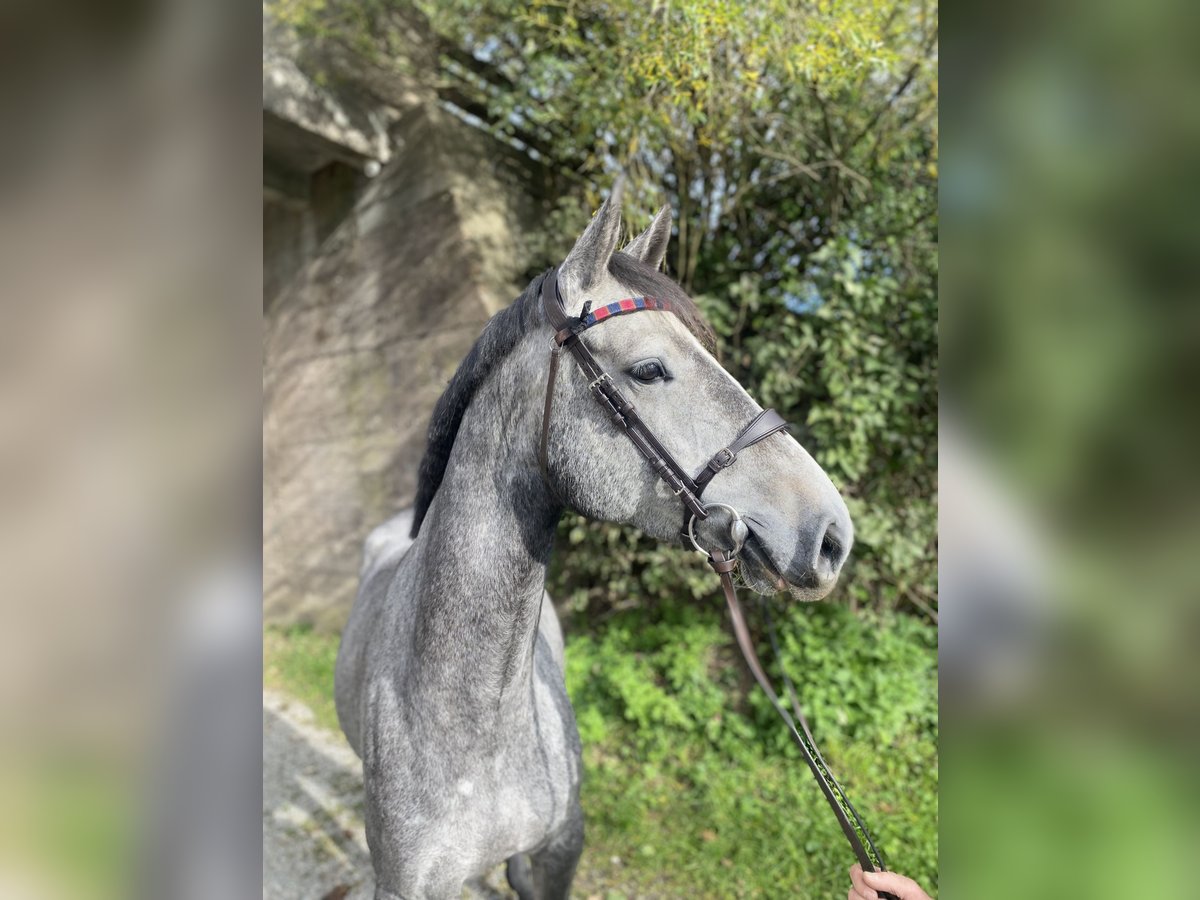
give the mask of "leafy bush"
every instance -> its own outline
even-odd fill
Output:
[[[758,276],[743,275],[729,292],[730,299],[701,297],[705,312],[721,336],[726,364],[764,405],[776,407],[795,426],[794,431],[843,492],[856,529],[856,544],[839,590],[857,605],[883,609],[903,606],[927,614],[936,608],[937,307],[933,276],[937,264],[930,246],[919,270],[902,285],[897,274],[903,265],[898,245],[886,242],[869,250],[845,236],[838,235],[797,265],[787,265],[779,289],[768,289]]]
[[[623,884],[670,895],[709,896],[841,895],[852,856],[805,764],[762,697],[744,694],[736,652],[715,604],[696,604],[624,611],[588,633],[568,636],[567,679],[585,748],[589,860],[620,857]],[[935,890],[937,882],[936,648],[933,628],[913,618],[894,614],[859,616],[829,605],[777,609],[785,666],[801,678],[798,685],[818,743],[893,864]]]

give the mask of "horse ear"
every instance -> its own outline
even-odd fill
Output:
[[[630,244],[623,248],[621,252],[633,257],[657,270],[661,267],[670,240],[672,227],[672,217],[670,207],[665,205],[658,213],[649,227],[635,238]]]
[[[624,186],[624,177],[618,177],[609,196],[596,214],[563,263],[559,272],[559,283],[565,295],[585,291],[600,280],[606,271],[609,260],[614,252],[621,233],[621,208]]]

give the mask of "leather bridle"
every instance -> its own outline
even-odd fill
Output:
[[[691,477],[653,433],[639,413],[582,341],[584,331],[614,317],[644,311],[670,311],[670,302],[652,297],[623,298],[593,311],[587,304],[578,316],[567,315],[558,289],[557,270],[553,269],[542,279],[541,306],[543,315],[554,330],[538,454],[543,480],[554,491],[547,463],[549,431],[559,364],[563,348],[570,352],[589,382],[589,390],[684,506],[683,532],[719,576],[730,614],[737,643],[755,679],[786,726],[802,754],[864,871],[886,871],[885,862],[866,826],[825,763],[813,739],[790,677],[783,675],[795,717],[782,704],[760,662],[739,603],[732,576],[749,529],[735,508],[723,503],[705,504],[701,499],[706,487],[718,473],[734,465],[740,452],[789,427],[774,409],[765,409],[749,422],[727,446],[717,451],[695,475]],[[710,508],[723,508],[732,516],[728,532],[733,548],[705,551],[695,537],[694,521],[708,519]],[[766,603],[762,604],[777,665],[782,669],[774,628]],[[880,897],[896,900],[890,893],[880,892]]]
[[[542,312],[554,331],[539,450],[539,463],[544,478],[550,483],[547,462],[549,429],[560,356],[564,348],[570,352],[589,381],[589,388],[620,430],[624,432],[656,473],[680,499],[686,511],[685,528],[695,519],[705,520],[710,513],[700,497],[715,475],[735,462],[738,452],[789,426],[773,409],[764,410],[747,425],[728,446],[716,452],[694,477],[690,476],[656,437],[611,377],[597,361],[580,337],[586,330],[612,318],[641,311],[670,310],[670,302],[650,297],[625,298],[593,311],[586,307],[578,317],[570,317],[564,309],[557,285],[557,270],[551,270],[543,280],[541,295]]]

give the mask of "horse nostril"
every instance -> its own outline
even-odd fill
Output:
[[[830,523],[827,527],[821,541],[818,559],[818,567],[827,569],[836,575],[845,557],[845,547],[838,533],[836,524]]]

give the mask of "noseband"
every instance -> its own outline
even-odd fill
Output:
[[[576,318],[567,314],[558,290],[557,270],[551,270],[542,281],[541,312],[554,330],[539,447],[539,465],[546,484],[554,491],[549,475],[547,457],[550,424],[560,357],[564,348],[570,352],[588,380],[591,393],[684,506],[684,532],[720,578],[738,644],[752,674],[793,737],[864,871],[887,869],[866,826],[825,763],[813,739],[790,677],[783,673],[795,719],[781,703],[760,662],[743,615],[732,578],[742,547],[750,532],[735,508],[723,503],[705,504],[701,498],[712,478],[735,463],[740,452],[789,427],[774,409],[766,409],[753,418],[727,446],[717,451],[694,476],[690,476],[661,443],[581,339],[584,331],[614,317],[644,311],[671,311],[669,302],[654,297],[625,298],[592,311],[587,304]],[[725,509],[732,517],[728,530],[733,549],[705,551],[696,540],[695,521],[707,519],[711,508]],[[779,651],[768,608],[764,602],[772,648],[779,664]],[[879,897],[896,900],[891,893],[880,892]]]

